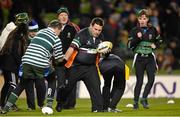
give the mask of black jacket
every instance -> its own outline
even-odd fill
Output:
[[[62,44],[63,54],[65,54],[71,43],[75,36],[77,32],[74,26],[72,26],[68,24],[67,24],[62,31],[59,36],[59,37],[61,40]]]
[[[20,44],[19,44],[21,40],[19,39],[17,39],[15,38],[12,45],[12,49],[11,47],[12,51],[8,54],[5,54],[1,55],[1,62],[0,60],[1,64],[1,69],[13,72],[14,73],[18,73],[18,69],[21,63],[21,57],[23,56],[23,52],[21,53],[18,52],[18,47],[19,49]],[[23,48],[24,47],[20,48],[23,49]]]

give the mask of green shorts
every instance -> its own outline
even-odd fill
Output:
[[[42,78],[46,77],[54,71],[53,68],[49,67],[50,68],[42,68],[27,64],[23,64],[22,67],[22,77],[25,78],[35,79],[36,78]]]

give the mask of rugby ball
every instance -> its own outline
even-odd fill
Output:
[[[43,107],[42,109],[42,113],[45,114],[53,114],[53,109],[49,107]]]
[[[99,45],[98,43],[97,52],[99,53],[103,53],[104,54],[110,52],[113,46],[113,44],[109,41],[105,41],[101,42]]]

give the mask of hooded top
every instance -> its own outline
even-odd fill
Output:
[[[17,26],[12,22],[11,22],[9,23],[8,23],[2,32],[0,38],[0,51],[2,49],[5,43],[10,32],[14,30]]]

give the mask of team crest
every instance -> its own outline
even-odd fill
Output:
[[[69,31],[67,34],[67,38],[71,38],[71,33]]]

